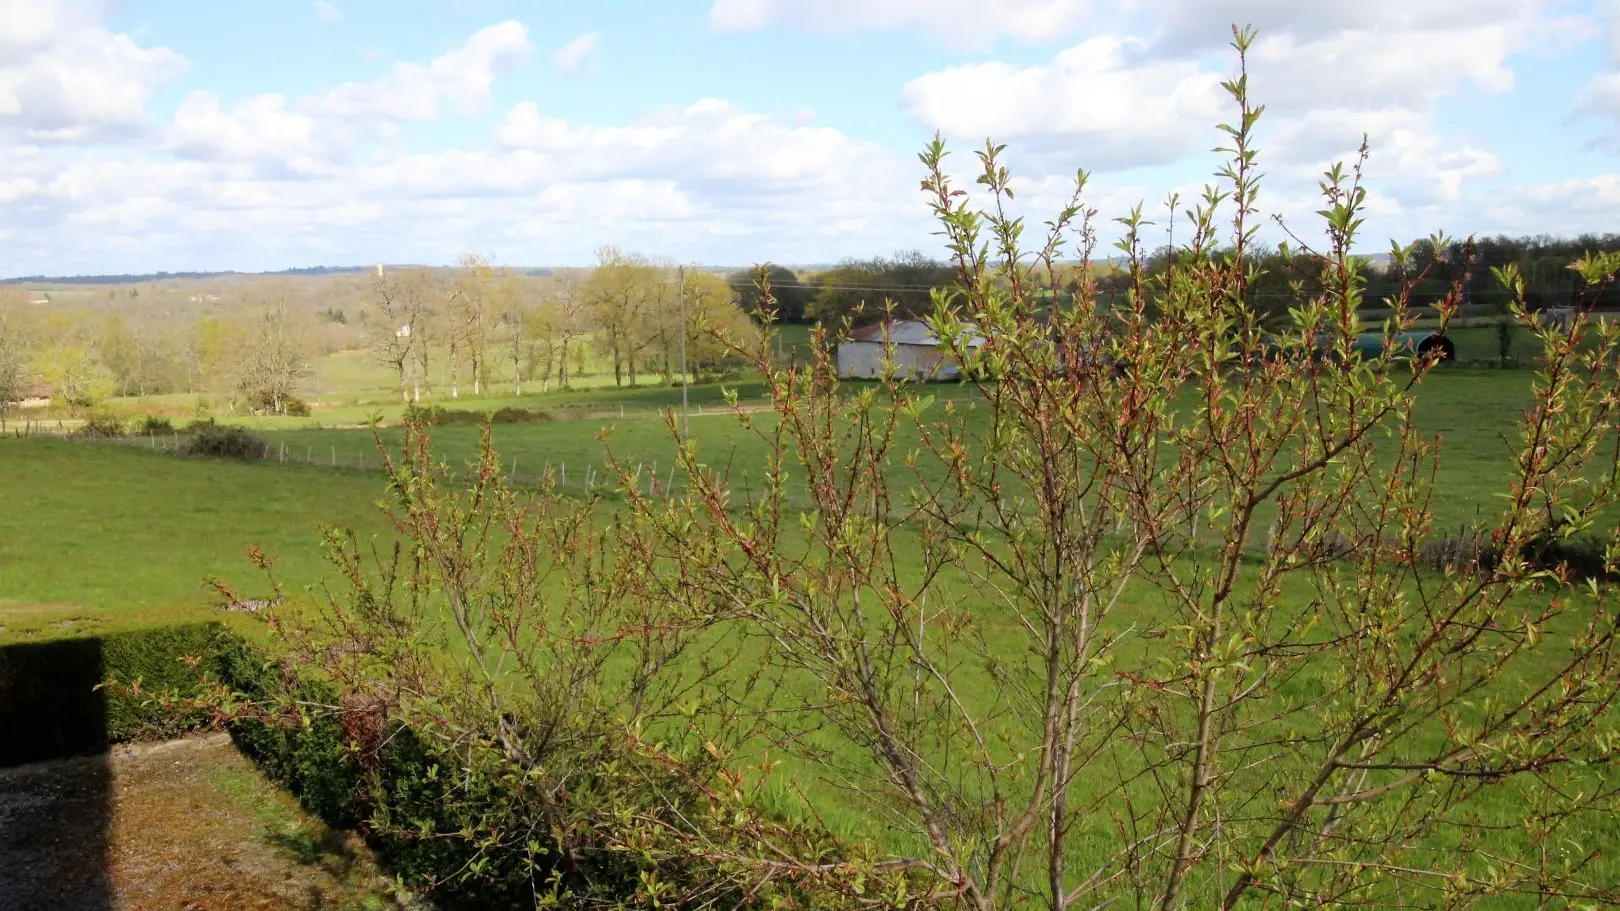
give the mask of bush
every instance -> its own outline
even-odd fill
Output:
[[[185,454],[213,458],[225,458],[248,460],[263,458],[269,444],[262,438],[251,433],[240,427],[210,424],[202,427],[184,449]]]
[[[1571,580],[1613,580],[1616,576],[1607,564],[1605,540],[1592,535],[1565,537],[1550,529],[1535,536],[1523,551],[1523,557],[1531,568],[1567,574]],[[1437,570],[1488,574],[1502,564],[1503,552],[1487,532],[1464,528],[1455,535],[1424,543],[1418,551],[1418,564]]]
[[[174,433],[175,429],[169,418],[160,416],[145,416],[137,426],[137,431],[140,435],[147,436],[168,435]]]
[[[491,423],[504,424],[541,422],[555,419],[551,413],[526,408],[509,406],[498,409],[491,416]]]
[[[311,409],[309,405],[305,400],[295,397],[290,397],[283,402],[283,413],[288,416],[297,417],[308,417],[311,413]]]
[[[480,425],[485,423],[504,424],[530,423],[554,420],[553,414],[535,409],[516,406],[506,406],[491,412],[483,412],[459,409],[447,409],[437,406],[420,407],[413,405],[407,407],[403,417],[405,422],[436,426],[443,425]]]
[[[126,430],[123,421],[114,415],[104,413],[90,416],[77,433],[82,436],[100,438],[113,438],[125,436]]]

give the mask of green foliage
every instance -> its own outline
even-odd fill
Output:
[[[289,396],[282,404],[282,414],[292,417],[310,417],[311,409],[307,402],[301,398],[294,396]]]
[[[778,321],[785,323],[800,323],[806,321],[809,304],[816,290],[788,268],[773,264],[766,264],[758,268],[740,270],[729,275],[726,280],[736,296],[740,307],[757,319],[767,307],[767,291]]]
[[[171,420],[163,416],[148,415],[142,418],[136,426],[136,433],[143,436],[158,436],[175,434],[176,430]]]
[[[876,321],[884,311],[886,303],[892,304],[894,318],[917,318],[928,315],[932,310],[932,291],[949,289],[955,278],[952,268],[918,251],[906,251],[887,258],[879,257],[868,260],[847,260],[834,268],[813,277],[814,295],[805,308],[805,317],[826,325],[836,325],[847,318],[857,323]]]
[[[115,438],[124,436],[127,432],[127,428],[123,420],[116,415],[108,412],[99,412],[89,416],[77,433],[83,436],[98,438]]]
[[[185,454],[199,457],[247,460],[265,458],[270,445],[262,438],[240,427],[210,423],[197,428],[193,437],[188,441],[183,450]]]
[[[73,407],[89,408],[116,392],[116,383],[106,369],[82,348],[69,345],[59,345],[42,350],[35,356],[34,369],[50,387],[53,397]]]
[[[503,406],[488,412],[446,408],[441,406],[431,405],[424,407],[413,405],[407,407],[403,420],[407,423],[417,423],[426,426],[443,426],[497,424],[526,424],[553,420],[555,416],[547,411],[521,406]]]
[[[200,670],[219,673],[218,654],[231,635],[218,623],[189,623],[110,633],[103,636],[0,644],[0,765],[6,765],[104,751],[109,744],[132,740],[168,738],[206,726],[211,716],[200,707],[176,705],[175,698],[195,697],[204,691],[187,658],[201,658]]]

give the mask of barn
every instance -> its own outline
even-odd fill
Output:
[[[898,320],[887,324],[887,342],[892,348],[892,358],[896,374],[901,377],[925,381],[957,379],[960,375],[960,368],[954,356],[926,323],[914,320]],[[848,339],[840,342],[837,349],[837,363],[840,376],[844,378],[877,378],[883,373],[885,358],[885,323],[876,323],[852,330]],[[981,346],[985,340],[975,337],[969,344],[973,347]]]

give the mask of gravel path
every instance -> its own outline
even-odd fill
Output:
[[[106,756],[70,759],[0,770],[0,911],[253,911],[273,909],[379,909],[399,906],[386,892],[374,864],[359,840],[332,832],[300,811],[288,795],[268,783],[222,734],[156,744],[122,745]]]

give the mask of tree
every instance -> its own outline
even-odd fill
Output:
[[[52,396],[77,409],[88,409],[116,392],[116,383],[108,371],[87,351],[79,347],[67,345],[56,345],[40,351],[34,361],[34,369],[50,387]]]
[[[554,333],[557,347],[557,384],[560,389],[568,388],[570,353],[577,352],[579,357],[583,355],[582,347],[574,345],[574,340],[585,336],[589,332],[591,314],[586,305],[587,295],[587,283],[580,273],[572,269],[558,271],[551,276],[548,290],[541,298],[541,315],[539,323],[547,332]]]
[[[29,343],[20,313],[10,301],[0,298],[0,429],[4,429],[5,423],[16,403],[26,397],[30,376]]]
[[[815,294],[806,306],[805,315],[817,322],[829,325],[848,319],[865,318],[875,320],[888,303],[895,318],[919,318],[931,311],[931,291],[947,289],[954,279],[950,268],[918,251],[904,251],[892,257],[867,260],[846,260],[833,269],[814,276]]]
[[[646,258],[638,254],[626,254],[614,247],[602,247],[597,254],[598,263],[587,282],[586,295],[593,312],[595,327],[600,333],[602,345],[613,360],[616,385],[623,386],[626,371],[632,387],[637,383],[637,356],[644,342],[642,319],[662,279]]]
[[[240,322],[209,315],[201,318],[194,325],[185,343],[186,367],[192,390],[224,391],[233,388],[236,378],[233,360],[240,349],[243,328]]]
[[[1040,250],[1025,250],[1002,207],[1011,193],[994,144],[982,151],[987,210],[971,211],[945,173],[943,143],[929,146],[925,185],[958,271],[956,294],[937,302],[930,319],[978,386],[977,415],[929,404],[932,394],[896,380],[851,395],[823,349],[809,367],[774,368],[761,358],[779,421],[753,427],[770,453],[759,493],[737,509],[726,477],[687,446],[680,465],[691,494],[673,506],[637,497],[639,525],[662,533],[643,559],[681,568],[666,598],[731,616],[756,639],[767,678],[787,681],[762,703],[777,725],[771,755],[788,755],[881,810],[883,828],[904,851],[883,860],[917,877],[898,891],[968,908],[1327,906],[1466,906],[1519,895],[1539,902],[1612,904],[1620,894],[1587,866],[1592,826],[1620,802],[1610,765],[1620,651],[1603,589],[1585,595],[1569,569],[1567,542],[1620,504],[1614,443],[1620,330],[1581,313],[1573,332],[1536,326],[1517,270],[1500,272],[1520,323],[1546,350],[1503,508],[1479,532],[1473,556],[1430,557],[1433,442],[1413,426],[1413,395],[1433,364],[1350,358],[1366,276],[1351,250],[1367,198],[1357,169],[1334,166],[1323,181],[1323,283],[1279,330],[1247,299],[1253,226],[1261,223],[1253,106],[1241,76],[1227,84],[1239,107],[1226,134],[1225,182],[1194,209],[1181,267],[1147,271],[1140,212],[1123,219],[1131,296],[1105,320],[1086,304],[1038,318],[1037,292],[1058,290],[1054,258],[1072,238],[1090,258],[1093,234],[1083,175]],[[1286,362],[1262,356],[1272,330],[1303,344],[1327,335],[1334,357]],[[1620,277],[1620,254],[1576,260],[1588,304]],[[1395,326],[1411,325],[1411,278],[1396,299]],[[1231,237],[1228,256],[1209,256],[1219,235]]]
[[[237,390],[252,409],[284,415],[289,400],[295,397],[303,383],[310,375],[308,330],[299,317],[290,310],[284,289],[273,289],[259,305],[259,311],[247,325],[238,354]]]
[[[427,324],[432,305],[434,292],[431,278],[425,270],[417,269],[399,273],[383,273],[380,269],[370,280],[365,321],[377,360],[393,370],[398,378],[399,391],[403,401],[420,400],[421,385],[425,378],[426,364],[423,352],[428,342]]]
[[[168,393],[180,387],[185,381],[187,373],[179,345],[148,321],[130,323],[120,314],[114,314],[105,320],[96,343],[96,357],[110,371],[120,395],[137,396]]]
[[[806,322],[806,309],[813,295],[813,289],[802,281],[791,269],[773,264],[765,264],[763,268],[771,290],[771,297],[778,321],[789,323]],[[733,290],[742,309],[758,319],[767,303],[759,284],[760,268],[735,271],[725,279]]]
[[[498,326],[505,342],[506,355],[513,373],[514,395],[522,397],[523,379],[532,378],[538,370],[544,384],[548,383],[552,355],[552,331],[545,319],[550,315],[536,304],[533,283],[525,281],[508,269],[502,268],[495,274],[493,297]]]
[[[1072,908],[1614,906],[1620,897],[1600,848],[1620,799],[1615,773],[1620,637],[1609,583],[1583,585],[1568,555],[1619,506],[1620,328],[1579,307],[1571,330],[1537,323],[1513,263],[1494,273],[1544,351],[1500,506],[1467,541],[1434,541],[1431,507],[1438,445],[1414,424],[1414,398],[1434,363],[1351,357],[1368,276],[1352,251],[1368,199],[1359,167],[1332,166],[1322,180],[1323,284],[1278,327],[1249,300],[1253,230],[1264,218],[1244,61],[1254,34],[1239,30],[1224,164],[1163,271],[1149,271],[1141,210],[1121,217],[1124,296],[1105,311],[1090,300],[1096,236],[1084,172],[1036,250],[1022,242],[999,146],[982,150],[982,210],[948,178],[943,141],[926,147],[924,185],[957,274],[928,316],[971,380],[970,409],[894,376],[851,391],[821,343],[807,365],[754,357],[773,402],[771,420],[736,414],[767,452],[751,493],[670,421],[682,484],[664,490],[631,461],[611,460],[615,495],[513,490],[487,440],[470,490],[455,492],[418,426],[387,474],[403,545],[391,557],[334,539],[344,597],[278,618],[305,662],[430,738],[455,779],[507,783],[524,812],[457,832],[399,833],[501,855],[558,903],[738,907]],[[832,831],[806,794],[810,780],[858,797],[881,841]],[[1573,262],[1587,305],[1620,279],[1620,254],[1592,253]],[[1064,285],[1054,261],[1072,243],[1082,252],[1076,307],[1039,307]],[[1329,338],[1327,358],[1270,358],[1272,334],[1303,345]],[[1410,327],[1420,268],[1392,296],[1391,328]],[[1598,541],[1597,575],[1620,573],[1620,534]],[[611,862],[624,893],[596,892]],[[1456,314],[1456,284],[1441,304],[1442,323]]]
[[[465,253],[459,259],[446,308],[452,392],[452,398],[459,395],[460,352],[465,351],[469,359],[475,395],[480,394],[486,383],[486,356],[490,326],[494,318],[492,314],[492,290],[494,271],[486,259],[475,254]]]
[[[715,373],[726,367],[744,367],[750,363],[748,353],[758,353],[762,337],[759,328],[739,304],[734,287],[730,282],[708,273],[687,272],[688,310],[685,328],[690,373],[700,382],[706,368]]]

